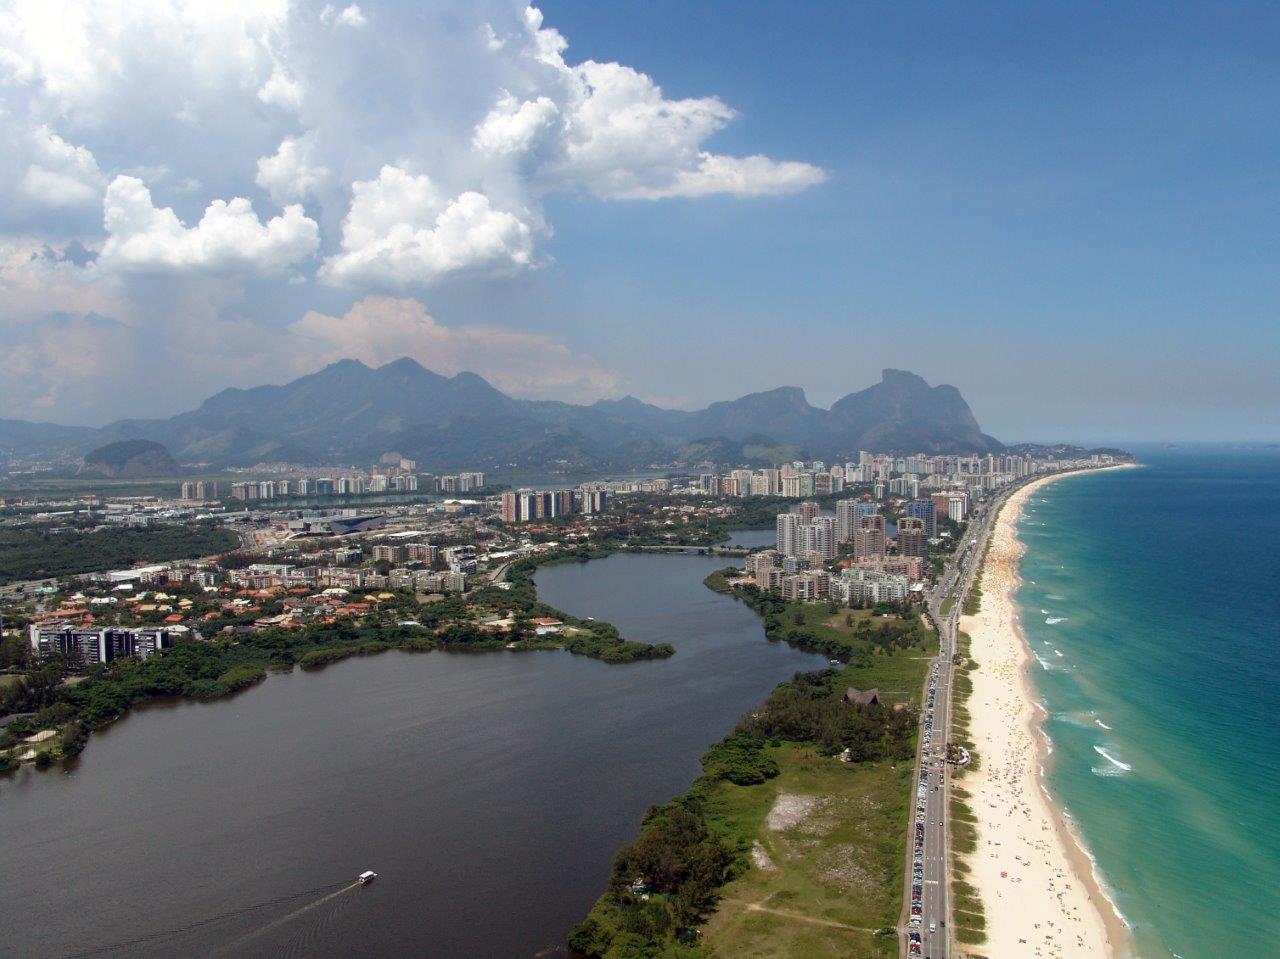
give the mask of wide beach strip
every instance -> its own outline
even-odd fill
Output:
[[[1044,715],[1027,671],[1032,657],[1019,626],[1016,602],[1019,560],[1024,549],[1015,532],[1024,503],[1040,487],[1062,477],[1047,477],[1018,490],[1005,505],[993,532],[981,579],[982,602],[978,614],[961,619],[961,629],[971,637],[973,691],[967,703],[972,717],[970,735],[977,748],[979,767],[963,778],[977,822],[977,848],[967,859],[971,877],[985,908],[987,941],[975,951],[990,956],[1082,957],[1129,956],[1129,931],[1108,900],[1092,864],[1061,811],[1048,798],[1043,779],[1049,744],[1039,728]]]

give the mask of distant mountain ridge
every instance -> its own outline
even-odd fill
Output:
[[[348,359],[282,385],[224,389],[193,410],[164,420],[122,420],[97,430],[0,420],[0,445],[21,454],[63,449],[77,452],[110,442],[139,439],[162,444],[182,462],[238,467],[264,461],[360,465],[392,451],[419,461],[425,469],[613,469],[670,461],[695,462],[714,454],[791,450],[829,459],[864,450],[944,453],[1000,451],[1005,447],[982,431],[957,388],[930,385],[914,373],[885,369],[880,383],[841,398],[829,409],[811,406],[799,387],[783,387],[717,403],[696,411],[669,410],[629,397],[586,405],[513,399],[472,372],[443,377],[406,357],[376,368]]]

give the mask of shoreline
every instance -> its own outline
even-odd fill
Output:
[[[977,819],[977,849],[963,857],[971,868],[970,879],[982,900],[987,922],[987,941],[977,950],[992,955],[1032,955],[1046,959],[1071,959],[1102,956],[1124,959],[1133,955],[1130,929],[1107,890],[1104,879],[1068,813],[1052,797],[1045,782],[1053,748],[1042,728],[1046,716],[1029,671],[1035,659],[1022,627],[1016,595],[1021,583],[1019,568],[1026,548],[1016,534],[1024,504],[1042,487],[1066,477],[1102,470],[1088,470],[1043,477],[1015,493],[1003,508],[993,531],[981,576],[982,604],[977,615],[961,617],[960,629],[970,635],[973,690],[967,702],[972,719],[969,733],[978,748],[979,768],[961,781],[971,794],[970,806]],[[1134,468],[1128,463],[1107,469]]]

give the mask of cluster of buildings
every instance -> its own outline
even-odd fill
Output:
[[[950,494],[942,493],[906,502],[891,539],[878,503],[867,498],[838,500],[833,515],[824,515],[818,502],[806,501],[776,518],[776,548],[755,553],[747,557],[747,574],[759,588],[777,591],[786,599],[800,601],[835,600],[845,605],[860,606],[887,603],[900,604],[911,600],[914,585],[923,579],[931,541],[938,537],[938,506],[950,503]],[[833,573],[826,568],[843,555],[842,568]],[[962,520],[968,509],[967,493],[957,514]],[[889,553],[890,544],[896,546],[896,552]]]
[[[474,545],[461,545],[442,548],[427,543],[411,542],[407,543],[378,543],[369,548],[368,557],[376,566],[363,566],[365,551],[357,547],[343,547],[327,552],[333,559],[332,564],[256,563],[227,573],[227,582],[242,588],[256,590],[310,588],[329,589],[395,589],[407,587],[430,593],[461,592],[467,589],[467,576],[478,571],[478,562]]]
[[[219,499],[218,482],[209,480],[185,481],[181,484],[180,498],[184,501],[194,501],[198,502],[213,501]]]
[[[900,456],[860,451],[857,461],[829,465],[822,461],[799,461],[768,469],[736,469],[724,474],[702,473],[696,482],[696,492],[730,497],[773,496],[803,499],[810,497],[838,494],[855,485],[872,485],[874,498],[878,500],[893,496],[915,499],[924,491],[954,488],[963,491],[989,490],[1042,469],[1046,464],[1026,456],[1005,455],[927,456],[923,454]]]
[[[257,562],[240,568],[228,568],[206,561],[178,561],[82,575],[85,590],[66,598],[58,608],[39,611],[26,631],[30,649],[37,658],[60,654],[78,668],[109,663],[128,657],[144,659],[186,637],[202,638],[196,630],[227,616],[236,618],[235,633],[268,628],[298,627],[309,621],[330,623],[343,616],[361,617],[394,594],[368,591],[410,588],[422,593],[464,593],[479,567],[476,547],[468,544],[442,547],[416,539],[398,540],[393,533],[388,539],[369,543],[351,543],[294,556],[290,560]],[[284,611],[245,623],[268,600],[280,602]],[[122,615],[143,620],[146,625],[126,626],[114,624]],[[174,595],[161,590],[186,586]],[[346,598],[358,589],[362,597]]]
[[[335,476],[315,476],[285,477],[239,482],[230,484],[230,498],[243,501],[266,500],[288,497],[314,497],[332,495],[357,495],[416,492],[437,493],[465,493],[478,491],[485,486],[485,473],[472,471],[449,475],[417,474],[403,468],[405,463],[414,468],[414,460],[401,460],[401,466],[375,469],[369,473],[354,473]],[[184,500],[216,500],[218,493],[217,482],[183,482],[181,495]]]
[[[576,489],[536,490],[526,488],[502,493],[500,500],[500,516],[505,523],[519,523],[566,516],[576,513],[591,515],[603,513],[608,509],[611,491],[609,484],[589,484]]]
[[[425,593],[464,592],[467,586],[467,569],[476,570],[473,556],[469,561],[456,562],[443,571],[428,567],[396,566],[383,573],[375,567],[326,565],[300,566],[289,564],[257,564],[228,573],[228,582],[249,590],[331,589],[352,590],[412,588]]]

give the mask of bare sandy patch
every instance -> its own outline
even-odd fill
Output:
[[[799,827],[811,816],[826,804],[824,797],[810,796],[783,793],[777,796],[766,820],[767,826],[771,831],[780,832]]]

